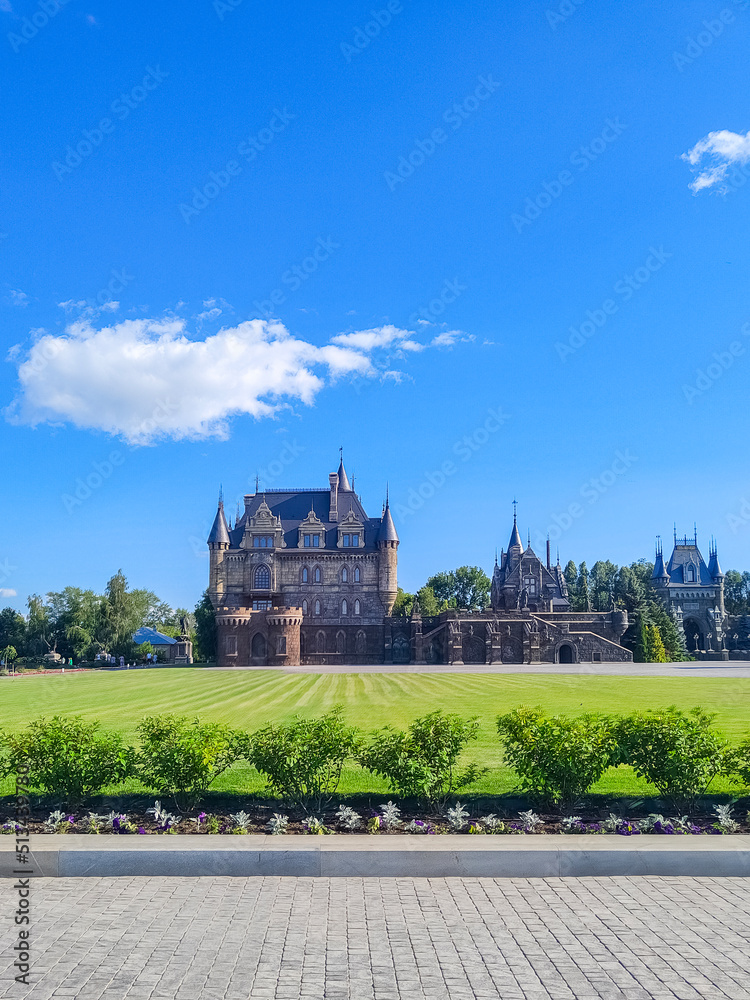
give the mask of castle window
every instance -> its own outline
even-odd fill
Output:
[[[277,636],[277,654],[284,655],[287,651],[287,643],[286,636]]]
[[[696,579],[695,568],[692,564],[687,567],[687,583],[694,583]]]
[[[347,567],[343,567],[341,571],[341,579],[343,583],[349,582],[348,581],[348,571]]]
[[[258,548],[273,548],[273,536],[253,536],[253,547]]]
[[[346,641],[344,632],[339,631],[336,636],[336,650],[338,654],[345,654],[345,643]]]
[[[319,600],[315,600],[314,612],[316,616],[320,616],[321,612],[321,604]]]
[[[354,615],[360,615],[361,611],[361,607],[360,602],[357,598],[354,603]]]
[[[271,576],[269,567],[265,565],[261,565],[256,568],[254,576],[254,589],[261,590],[269,590],[271,585]]]
[[[301,582],[306,584],[309,580],[309,571],[307,567],[303,567],[301,573]]]
[[[354,572],[354,582],[358,584],[361,580],[361,574],[360,569],[359,567],[355,567]]]
[[[256,599],[252,601],[252,610],[261,611],[268,611],[272,609],[272,602],[267,599]]]
[[[303,600],[302,603],[302,610],[304,615],[308,615],[308,604],[307,600]]]
[[[348,613],[348,605],[346,600],[343,600],[341,606],[341,612],[342,616],[346,616]]]
[[[343,547],[359,547],[359,533],[344,533],[342,536],[342,543]]]
[[[229,635],[225,637],[225,651],[227,655],[237,655],[237,637],[233,635]]]
[[[325,633],[322,631],[318,631],[316,638],[316,645],[318,653],[325,653]]]
[[[536,595],[537,589],[537,580],[533,577],[524,577],[524,587],[527,589],[529,596]]]
[[[314,571],[314,583],[321,583],[322,577],[321,569],[317,566]]]
[[[320,534],[304,534],[304,547],[320,547]]]

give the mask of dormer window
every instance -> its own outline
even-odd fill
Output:
[[[691,564],[687,566],[687,583],[694,583],[696,580],[695,567]]]
[[[304,547],[320,547],[320,541],[321,537],[319,533],[311,534],[306,533],[304,536]]]
[[[344,533],[342,536],[342,543],[343,547],[359,547],[360,543],[359,541],[360,535],[356,533]]]
[[[255,535],[253,538],[253,548],[272,548],[274,540],[272,535]]]
[[[536,595],[537,591],[537,583],[536,578],[528,576],[530,577],[524,577],[524,586],[527,591],[529,596]]]

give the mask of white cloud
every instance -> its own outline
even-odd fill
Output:
[[[434,337],[431,342],[431,346],[442,347],[451,347],[460,342],[470,342],[475,339],[473,335],[468,335],[459,330],[450,330],[442,332]]]
[[[15,306],[24,307],[28,305],[29,301],[29,296],[23,291],[16,289],[10,289],[9,294],[11,304]]]
[[[686,153],[682,155],[682,159],[689,163],[692,168],[700,167],[700,171],[689,186],[694,193],[719,185],[723,186],[729,169],[734,164],[741,165],[750,162],[750,130],[745,135],[725,130],[710,133]]]
[[[4,588],[0,588],[0,598],[8,598],[17,596],[17,591],[14,589]]]
[[[87,314],[70,323],[61,336],[42,331],[23,358],[17,359],[20,393],[5,415],[13,424],[67,423],[120,436],[132,444],[146,444],[161,438],[184,439],[227,438],[230,417],[240,414],[266,418],[295,400],[310,405],[326,385],[345,375],[372,376],[383,373],[371,354],[386,347],[412,351],[425,349],[405,331],[392,326],[336,335],[321,347],[295,337],[278,321],[251,320],[201,339],[188,339],[184,318],[126,320],[96,330]],[[444,343],[442,333],[433,343]]]

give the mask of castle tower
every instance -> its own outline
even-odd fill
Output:
[[[377,544],[380,553],[379,566],[379,592],[385,608],[386,615],[390,615],[397,596],[397,552],[399,540],[391,514],[387,496],[380,527]]]
[[[220,490],[217,511],[207,542],[209,549],[210,562],[209,577],[209,596],[215,608],[221,605],[225,592],[225,576],[222,565],[225,554],[230,545],[230,538],[224,510],[223,494]]]
[[[517,501],[513,500],[514,512],[514,517],[513,526],[509,543],[507,557],[507,566],[508,570],[513,570],[519,563],[524,550],[517,524]]]

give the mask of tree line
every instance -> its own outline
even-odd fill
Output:
[[[120,570],[111,577],[102,593],[70,586],[58,591],[30,595],[27,600],[27,612],[24,616],[10,606],[0,610],[0,657],[7,662],[14,660],[40,661],[45,655],[57,653],[64,661],[86,662],[105,652],[132,661],[143,651],[133,640],[133,634],[142,627],[149,627],[175,639],[180,636],[182,617],[187,619],[195,657],[202,659],[213,658],[215,651],[215,631],[212,608],[205,592],[194,611],[183,608],[173,608],[148,589],[129,589],[127,579]]]

